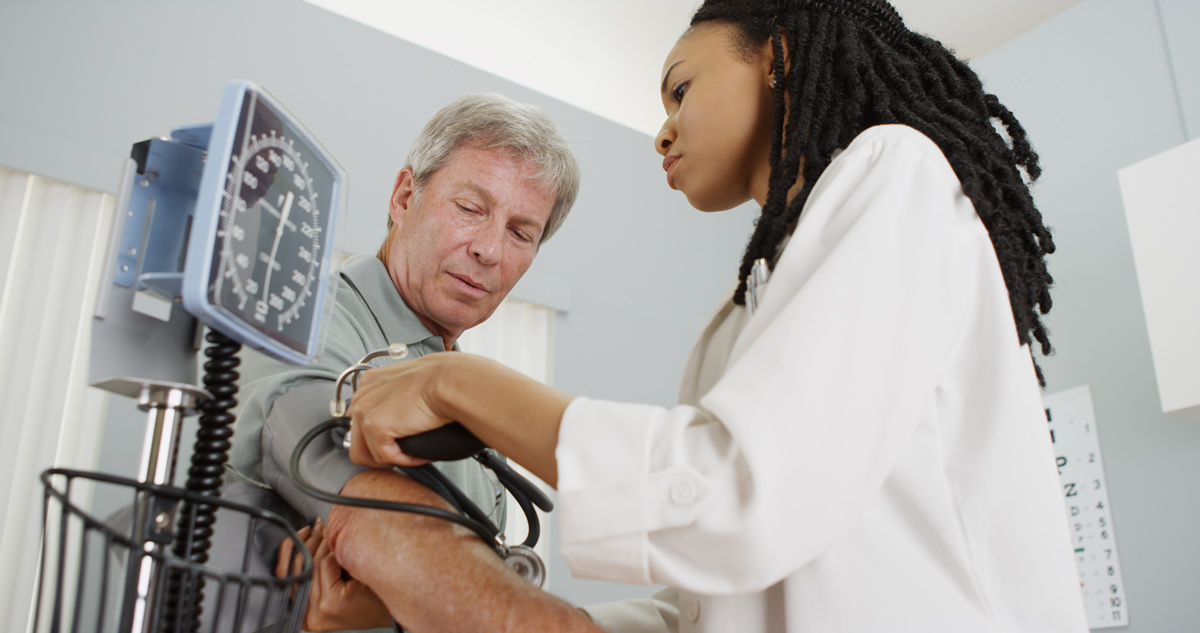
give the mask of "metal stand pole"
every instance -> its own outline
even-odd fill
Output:
[[[156,630],[156,597],[161,571],[153,556],[171,542],[177,503],[159,499],[151,493],[143,492],[138,495],[135,511],[135,535],[142,539],[142,554],[136,563],[131,559],[126,578],[127,594],[135,596],[134,600],[123,607],[120,630],[132,633],[151,633]],[[180,428],[184,416],[195,413],[199,402],[209,397],[206,392],[191,386],[171,384],[167,385],[143,385],[138,396],[139,408],[148,412],[147,426],[139,470],[139,481],[164,486],[173,484]]]

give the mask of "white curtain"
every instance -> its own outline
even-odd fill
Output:
[[[91,470],[96,462],[106,404],[104,394],[86,386],[90,323],[115,202],[112,196],[0,167],[0,412],[0,570],[0,629],[7,631],[25,630],[37,567],[42,519],[42,485],[38,475],[51,465]]]
[[[546,384],[551,384],[553,373],[553,327],[556,314],[553,309],[507,298],[486,322],[464,333],[460,340],[460,345],[464,351],[491,358]],[[506,534],[510,544],[522,543],[527,533],[527,524],[523,513],[518,505],[510,500],[508,508]],[[543,561],[548,561],[551,525],[551,515],[538,511],[542,535],[534,549]],[[553,492],[550,487],[516,464],[510,463],[514,469],[535,483],[549,495]],[[549,589],[551,580],[547,578],[544,588]]]

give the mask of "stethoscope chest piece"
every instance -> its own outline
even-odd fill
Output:
[[[546,570],[543,562],[533,549],[524,545],[508,546],[503,561],[526,580],[535,586],[541,588],[545,580]]]

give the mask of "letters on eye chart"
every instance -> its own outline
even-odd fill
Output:
[[[1129,625],[1128,612],[1115,536],[1113,521],[1090,388],[1086,385],[1044,396],[1043,401],[1062,489],[1089,628],[1094,629]]]

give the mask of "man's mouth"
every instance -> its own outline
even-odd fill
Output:
[[[451,273],[451,276],[460,282],[460,285],[465,286],[468,291],[472,291],[475,293],[485,294],[489,292],[483,284],[469,277],[462,275]]]

